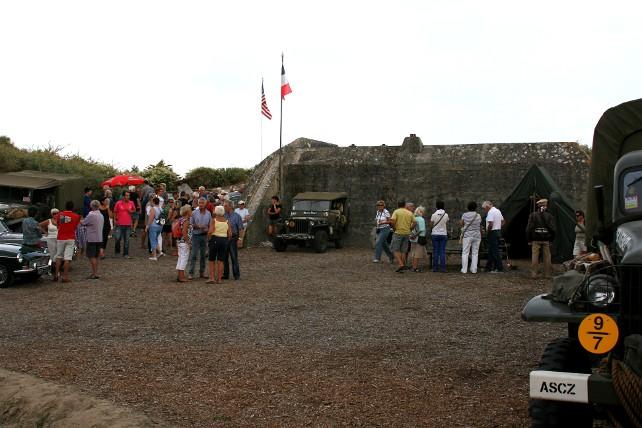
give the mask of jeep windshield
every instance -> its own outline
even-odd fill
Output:
[[[303,200],[297,200],[293,202],[293,211],[328,211],[330,208],[330,201]]]
[[[637,169],[631,170],[623,174],[621,181],[621,195],[622,200],[620,202],[622,205],[626,214],[637,214],[642,213],[642,169]]]

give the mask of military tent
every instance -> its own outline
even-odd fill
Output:
[[[544,198],[548,199],[548,209],[555,219],[556,229],[556,236],[551,249],[554,261],[562,261],[572,258],[575,235],[575,209],[567,198],[561,191],[548,172],[542,167],[533,165],[527,172],[508,198],[501,204],[500,208],[505,220],[505,225],[503,231],[504,238],[510,245],[510,253],[512,257],[530,257],[530,249],[525,231],[530,213],[534,211],[537,200]]]

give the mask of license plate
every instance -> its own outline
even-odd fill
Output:
[[[540,399],[571,402],[588,403],[588,380],[591,374],[545,371],[532,371],[530,374],[530,397]]]

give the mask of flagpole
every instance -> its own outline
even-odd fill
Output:
[[[261,162],[262,160],[262,145],[263,139],[262,132],[263,114],[261,114],[260,117],[260,158],[258,163],[257,164]],[[263,76],[262,78],[262,97],[263,95]]]
[[[283,198],[283,191],[282,187],[283,183],[282,184],[283,179],[282,162],[282,114],[283,98],[283,94],[281,94],[280,109],[280,126],[279,149],[279,166],[278,189],[279,198]],[[284,55],[282,51],[282,71],[284,66]]]

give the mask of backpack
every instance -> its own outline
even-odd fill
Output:
[[[548,241],[553,242],[555,235],[551,227],[547,223],[547,217],[545,212],[534,212],[533,222],[534,228],[530,232],[530,237],[529,235],[531,241]]]
[[[171,233],[173,238],[181,238],[182,236],[182,221],[179,219],[177,219],[173,221],[172,225],[172,229]]]

